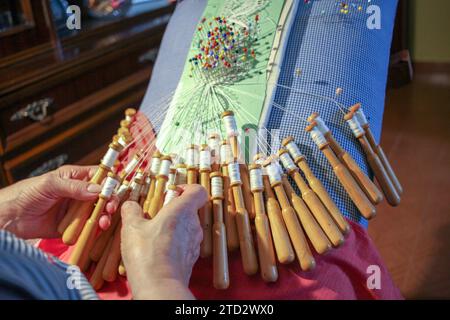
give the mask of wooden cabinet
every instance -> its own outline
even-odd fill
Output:
[[[18,180],[46,172],[66,163],[97,164],[123,118],[123,111],[129,107],[138,107],[144,95],[151,73],[153,63],[166,25],[173,10],[173,6],[164,6],[158,9],[139,12],[132,16],[104,22],[91,23],[89,28],[69,37],[60,37],[54,32],[49,36],[48,41],[36,44],[32,42],[29,48],[14,52],[5,44],[0,36],[0,110],[0,174],[3,185],[12,183]],[[50,6],[48,1],[31,1],[42,5],[33,12],[34,17]],[[57,30],[54,26],[48,30]]]

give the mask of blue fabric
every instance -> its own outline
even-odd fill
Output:
[[[268,129],[279,129],[281,138],[290,135],[294,136],[301,150],[307,157],[312,170],[323,183],[344,215],[352,220],[367,226],[367,222],[360,214],[335,176],[328,162],[304,130],[307,124],[289,114],[294,113],[300,118],[305,119],[314,112],[318,112],[328,125],[336,139],[347,152],[352,156],[365,172],[369,171],[362,149],[343,120],[343,114],[335,104],[323,99],[297,93],[304,92],[316,95],[334,98],[347,107],[361,101],[375,137],[379,139],[381,132],[391,39],[396,10],[397,1],[373,0],[369,3],[360,1],[345,1],[349,6],[349,12],[345,14],[341,13],[340,1],[328,0],[316,0],[299,4],[295,20],[291,30],[281,69],[278,84],[292,89],[277,87],[274,99],[275,104],[284,107],[286,111],[273,107],[267,125]],[[369,15],[365,12],[368,5],[378,5],[381,10],[381,29],[369,30],[366,24]],[[363,4],[361,12],[351,3]],[[336,96],[336,88],[343,88],[343,94]]]
[[[299,3],[295,21],[290,32],[278,83],[295,89],[291,90],[278,87],[275,93],[274,103],[288,109],[287,113],[273,106],[267,124],[267,128],[280,130],[280,137],[293,135],[305,155],[313,171],[322,181],[345,216],[367,227],[367,222],[359,213],[334,175],[327,161],[304,131],[307,122],[299,122],[298,117],[305,119],[313,112],[319,112],[340,144],[351,154],[359,165],[368,173],[368,168],[362,150],[343,121],[343,116],[335,105],[321,99],[300,95],[296,91],[303,91],[317,95],[335,98],[336,88],[342,88],[344,93],[337,98],[340,103],[349,106],[357,102],[362,103],[376,139],[380,138],[384,104],[390,46],[397,3],[397,0],[346,1],[326,0],[317,0],[303,1]],[[165,33],[149,87],[141,108],[168,95],[176,89],[196,26],[201,17],[207,0],[185,0],[178,5]],[[381,30],[369,30],[365,24],[369,15],[364,12],[369,5],[378,5],[381,9]],[[340,13],[340,5],[344,2],[349,4],[348,14]],[[293,111],[297,117],[288,116]],[[359,5],[363,6],[361,12],[357,9]]]
[[[72,287],[68,285],[71,281],[69,277],[74,274],[68,272],[68,265],[55,258],[48,255],[4,230],[0,230],[0,300],[31,299],[60,300],[94,300],[98,298],[95,292],[81,272],[77,274],[79,282],[75,283],[80,286]]]

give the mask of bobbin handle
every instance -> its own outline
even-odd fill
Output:
[[[338,227],[334,222],[327,210],[322,203],[315,193],[309,188],[304,188],[302,193],[302,197],[306,204],[328,238],[335,247],[339,246],[344,243],[344,238]],[[296,183],[305,183],[299,180],[303,177],[301,177],[299,172],[294,172],[293,176]]]
[[[155,177],[151,177],[150,185],[149,190],[146,196],[143,207],[143,211],[146,215],[150,217],[148,213],[150,207],[151,201],[155,192],[156,186],[156,179]]]
[[[251,191],[249,178],[249,174],[247,166],[244,164],[240,164],[239,166],[241,179],[242,181],[242,190],[243,190],[245,206],[249,214],[250,218],[254,219],[255,215],[255,211],[253,199],[253,195]]]
[[[213,226],[212,230],[213,238],[213,284],[216,289],[224,289],[228,288],[229,284],[229,275],[228,264],[227,245],[225,224],[221,221],[215,220]],[[214,216],[223,216],[223,207],[222,200],[213,200],[212,207],[214,212]]]
[[[331,248],[331,244],[327,237],[314,218],[306,205],[300,197],[295,193],[287,179],[283,179],[283,184],[287,194],[291,201],[293,207],[297,214],[302,226],[310,241],[317,253],[322,254],[328,252]]]
[[[334,173],[358,209],[361,213],[366,219],[370,219],[374,217],[376,213],[376,209],[356,182],[348,170],[346,166],[339,161],[331,149],[327,148],[323,148],[323,152],[329,161],[333,168]]]
[[[237,231],[235,218],[236,214],[235,209],[232,191],[230,187],[230,180],[228,176],[228,168],[226,165],[222,167],[223,178],[224,210],[224,221],[226,229],[227,237],[227,246],[229,251],[236,250],[239,246],[239,239]]]
[[[238,208],[236,214],[236,222],[238,231],[241,255],[244,271],[247,275],[251,275],[255,274],[258,270],[258,264],[254,244],[252,235],[251,230],[249,217],[247,211],[243,208]]]
[[[77,210],[74,212],[73,219],[67,227],[63,233],[62,237],[62,241],[67,245],[74,245],[76,242],[85,224],[93,210],[95,206],[95,201],[88,201],[84,202],[79,202],[81,203],[73,208]]]
[[[372,148],[376,153],[379,157],[395,188],[399,196],[401,196],[403,192],[403,189],[392,167],[381,146],[376,144],[375,139],[369,127],[367,125],[365,129],[366,133],[366,136]]]
[[[99,261],[101,258],[110,238],[114,235],[114,231],[121,220],[120,207],[119,208],[112,216],[111,224],[107,230],[102,232],[96,240],[94,246],[91,251],[89,256],[92,261]]]
[[[387,201],[391,206],[395,206],[399,205],[400,201],[400,197],[396,190],[394,185],[387,173],[381,161],[378,156],[374,152],[365,136],[361,136],[358,140],[359,140],[362,147],[366,155],[367,160],[375,175],[382,189]]]
[[[89,280],[94,290],[98,291],[103,286],[104,282],[104,280],[102,276],[103,270],[106,265],[108,256],[113,240],[112,238],[109,238],[104,251],[95,267],[94,273],[92,275]]]
[[[149,206],[148,210],[148,214],[152,220],[156,215],[162,207],[164,201],[163,197],[166,186],[167,180],[164,178],[158,178],[158,180],[155,187],[155,191]]]
[[[188,169],[187,174],[187,184],[196,184],[197,182],[197,178],[198,174],[197,169]]]
[[[330,214],[338,226],[341,232],[345,235],[350,231],[350,226],[343,216],[341,212],[335,203],[331,198],[328,192],[325,188],[322,183],[312,172],[305,160],[298,163],[301,170],[305,173],[305,177],[306,177],[311,188],[318,196],[327,209]]]
[[[112,244],[108,254],[107,261],[103,269],[102,274],[103,279],[109,282],[113,282],[116,278],[118,273],[118,268],[120,263],[121,257],[120,245],[121,243],[121,235],[122,223],[120,222],[117,226],[114,232]]]
[[[282,216],[280,207],[276,199],[272,189],[267,175],[263,177],[265,196],[266,194],[266,207],[271,229],[273,238],[274,245],[278,260],[280,263],[285,264],[291,263],[295,259],[295,255],[289,236],[287,229]]]
[[[211,201],[208,200],[203,207],[199,209],[199,216],[200,224],[202,228],[203,232],[203,239],[200,246],[200,257],[208,257],[212,255],[213,248],[212,237],[212,212]],[[209,172],[200,172],[200,181],[201,185],[205,188],[209,196],[211,193],[211,188]]]
[[[282,214],[291,240],[298,260],[301,268],[304,271],[308,271],[314,269],[316,264],[311,252],[308,244],[299,222],[296,216],[295,210],[291,207],[286,207],[288,208],[282,209]]]
[[[126,269],[123,261],[122,258],[119,264],[118,270],[118,274],[121,276],[126,276]]]
[[[269,225],[269,221],[267,216],[264,211],[264,201],[263,196],[261,192],[254,193],[255,208],[256,212],[255,221],[257,243],[260,265],[260,270],[261,276],[265,282],[275,282],[278,278],[278,271],[276,266],[275,255],[273,247],[272,238]]]

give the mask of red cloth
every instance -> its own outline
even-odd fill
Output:
[[[347,237],[344,245],[322,256],[316,256],[316,268],[310,272],[302,272],[297,262],[293,262],[289,265],[278,265],[279,277],[278,281],[267,285],[259,275],[248,276],[243,273],[239,251],[229,255],[230,287],[226,290],[215,290],[212,285],[212,259],[199,259],[194,268],[190,287],[194,295],[199,299],[402,299],[401,294],[394,284],[378,253],[368,236],[367,231],[357,224],[350,222],[353,229]],[[153,135],[150,125],[145,116],[139,113],[136,116],[136,121],[131,131],[135,139],[141,133],[136,142],[121,155],[120,159],[122,164],[126,164],[137,149],[143,149]],[[108,283],[98,292],[101,299],[130,299],[131,295],[125,278],[120,277],[113,283]],[[42,240],[39,245],[41,249],[66,261],[71,249],[58,240]],[[380,267],[381,289],[368,290],[366,283],[369,276],[366,269],[372,264]]]

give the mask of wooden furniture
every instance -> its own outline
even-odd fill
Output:
[[[165,6],[155,10],[141,10],[130,16],[106,21],[90,21],[80,31],[65,37],[57,35],[51,15],[49,0],[20,0],[30,17],[27,23],[0,31],[0,181],[3,186],[25,178],[38,175],[54,169],[66,163],[97,164],[123,117],[123,111],[129,107],[139,107],[149,81],[154,60],[173,6]]]

